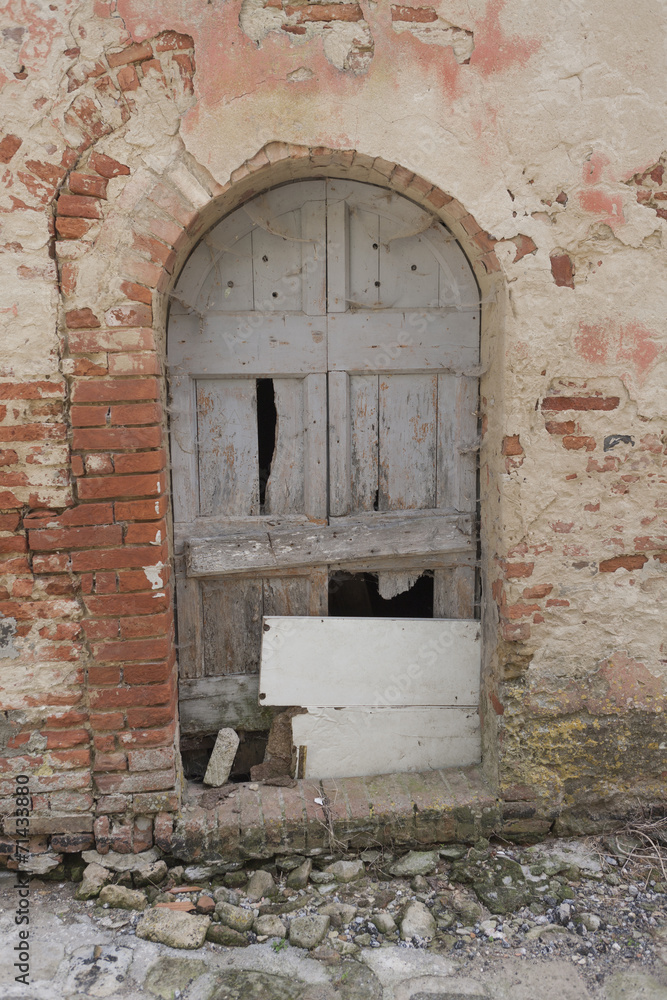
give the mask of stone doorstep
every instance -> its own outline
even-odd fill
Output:
[[[211,809],[201,809],[194,801],[176,818],[172,843],[173,855],[184,861],[211,860],[236,853],[247,858],[267,858],[279,853],[311,851],[336,845],[340,849],[397,845],[412,847],[487,837],[502,827],[501,803],[476,766],[471,768],[327,780],[299,780],[293,788],[240,783],[232,793]]]

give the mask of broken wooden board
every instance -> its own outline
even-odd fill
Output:
[[[184,678],[179,679],[179,705],[180,729],[183,736],[217,733],[223,727],[255,731],[269,730],[276,710],[258,706],[258,674],[216,676],[214,677]]]
[[[210,577],[233,573],[244,573],[318,564],[336,565],[367,560],[408,556],[422,557],[435,553],[457,553],[471,550],[471,518],[466,515],[435,515],[376,523],[367,522],[356,524],[348,522],[345,527],[279,528],[272,531],[232,534],[220,538],[192,539],[186,544],[186,571],[190,577]]]
[[[298,752],[297,771],[300,777],[311,779],[361,776],[403,772],[416,772],[448,767],[465,767],[479,762],[481,758],[480,720],[477,710],[472,708],[362,708],[309,708],[307,713],[292,718],[293,739]]]
[[[477,706],[479,701],[481,658],[481,627],[479,622],[460,620],[265,616],[262,637],[259,698],[263,705],[336,707],[417,706]]]

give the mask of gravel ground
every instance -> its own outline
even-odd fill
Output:
[[[11,953],[17,943],[15,876],[0,874],[0,983],[6,1000],[58,1000],[75,996],[133,998],[156,996],[196,1000],[330,1000],[412,1000],[476,998],[562,1000],[667,1000],[667,886],[658,860],[632,860],[633,840],[618,837],[605,840],[550,841],[530,848],[484,842],[406,854],[366,851],[359,855],[324,853],[261,864],[262,874],[256,875],[257,862],[185,866],[152,851],[143,856],[85,854],[83,860],[69,859],[69,874],[79,881],[51,880],[63,874],[59,868],[31,880],[31,987],[15,984]],[[174,946],[170,922],[178,932],[186,915],[202,931],[199,947]],[[160,913],[168,935],[146,940],[147,915]]]

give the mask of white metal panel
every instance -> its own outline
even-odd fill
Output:
[[[477,711],[471,708],[365,708],[309,708],[308,713],[294,716],[292,720],[293,740],[299,754],[298,773],[309,779],[361,776],[401,772],[415,772],[447,767],[463,767],[478,763],[481,758],[480,720]]]
[[[285,617],[264,617],[260,677],[260,701],[267,705],[291,705],[327,707],[420,706],[474,707],[479,703],[481,630],[479,622],[437,619],[408,619]]]

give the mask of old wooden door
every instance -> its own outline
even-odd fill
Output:
[[[443,225],[411,202],[380,188],[342,180],[312,180],[286,185],[254,199],[212,229],[192,253],[172,297],[168,344],[182,731],[187,735],[215,731],[218,727],[267,728],[269,711],[258,704],[258,673],[263,616],[325,616],[360,601],[362,615],[371,580],[374,605],[406,593],[426,575],[430,586],[427,614],[434,618],[473,619],[479,293],[465,255]]]

